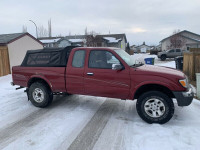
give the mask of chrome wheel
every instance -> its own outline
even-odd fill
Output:
[[[39,88],[35,88],[35,89],[32,94],[34,100],[38,103],[39,103],[43,102],[44,98],[44,92]]]
[[[144,105],[144,109],[147,115],[151,116],[149,117],[157,118],[162,116],[165,112],[165,106],[164,104],[161,100],[154,98],[147,100]]]

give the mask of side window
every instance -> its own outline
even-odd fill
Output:
[[[85,58],[85,50],[79,50],[75,51],[73,58],[72,65],[74,67],[78,68],[82,68],[84,66]]]
[[[90,52],[89,61],[89,66],[87,67],[92,68],[107,69],[112,69],[112,64],[120,64],[120,62],[113,54],[108,51],[102,50],[93,50]]]
[[[176,49],[176,52],[181,52],[181,50],[180,49]]]
[[[174,50],[170,50],[169,53],[174,53]]]

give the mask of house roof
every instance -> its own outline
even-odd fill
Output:
[[[73,39],[75,39],[79,40],[79,43],[83,38],[84,40],[86,36],[84,35],[69,35],[71,36],[59,37],[45,37],[37,38],[41,41],[42,40],[52,40],[60,38],[62,39],[66,39],[72,42],[73,41],[74,43]],[[111,34],[97,35],[99,37],[103,39],[104,37],[104,39],[107,38],[114,38],[119,41],[120,39],[121,41],[124,37],[126,44],[127,42],[126,34],[122,33],[124,34]]]
[[[15,33],[13,34],[4,34],[0,35],[0,43],[2,44],[6,44],[15,39],[19,37],[25,33]]]
[[[53,39],[44,39],[39,41],[43,43],[45,44],[46,43],[55,43],[61,39],[62,38],[57,38]]]
[[[84,39],[67,39],[72,43],[82,43]]]
[[[70,36],[71,38],[64,37],[62,38],[58,37],[60,38],[51,38],[53,37],[48,38],[44,37],[46,38],[39,38],[41,42],[45,44],[50,43],[56,43],[61,41],[66,40],[71,43],[82,43],[84,39],[80,38],[81,39],[77,38],[74,38]]]
[[[192,40],[196,42],[200,42],[200,39],[196,39],[189,37],[187,37],[183,35],[181,35],[182,37]]]
[[[1,34],[0,37],[0,45],[5,45],[15,41],[16,40],[26,35],[30,36],[31,38],[43,45],[41,42],[27,32],[25,33],[19,33],[5,34]]]
[[[114,37],[104,37],[102,38],[108,41],[108,43],[117,43],[121,40],[123,39],[117,39]]]
[[[122,33],[124,34],[111,34],[97,35],[98,36],[99,36],[103,38],[110,37],[116,38],[117,40],[120,39],[122,40],[124,37],[126,44],[127,42],[126,34]]]
[[[186,30],[184,30],[176,34],[183,34],[181,33],[186,32],[200,37],[200,35]],[[159,41],[162,42],[167,39],[171,37],[172,35],[168,37],[163,39],[164,40]],[[188,37],[181,35],[184,37],[188,38]],[[190,37],[190,39],[191,39],[191,38]],[[193,40],[193,39],[192,38],[192,40]]]

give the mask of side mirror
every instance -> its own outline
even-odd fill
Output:
[[[123,70],[125,68],[120,64],[112,64],[112,70]]]

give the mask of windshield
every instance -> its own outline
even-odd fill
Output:
[[[126,63],[130,66],[134,65],[135,63],[134,59],[126,52],[123,50],[119,50],[121,49],[117,50],[114,50]]]

